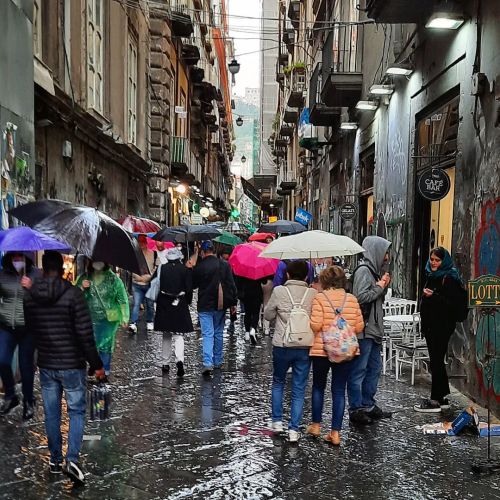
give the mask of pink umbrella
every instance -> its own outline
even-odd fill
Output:
[[[278,266],[280,261],[277,259],[266,258],[260,257],[260,253],[266,248],[266,244],[258,242],[252,242],[239,245],[235,247],[229,259],[229,262],[235,275],[254,280],[257,280],[269,276],[274,275]]]
[[[157,251],[158,249],[157,245],[157,241],[147,237],[147,248],[152,251]],[[165,242],[164,245],[164,249],[169,249],[174,247],[175,246],[173,243],[169,242]]]

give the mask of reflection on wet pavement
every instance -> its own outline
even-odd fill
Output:
[[[211,381],[200,376],[200,334],[188,336],[186,346],[186,378],[178,381],[174,375],[161,376],[161,340],[159,335],[141,332],[134,338],[122,332],[114,359],[112,379],[113,393],[112,419],[104,422],[89,422],[86,430],[87,440],[83,443],[82,460],[89,474],[86,488],[74,490],[64,477],[49,477],[47,471],[48,455],[41,411],[36,422],[22,425],[19,410],[0,420],[0,499],[70,498],[95,499],[174,499],[189,498],[212,499],[275,498],[292,499],[397,499],[500,498],[500,475],[477,477],[470,472],[470,463],[485,453],[486,440],[470,435],[457,437],[423,436],[416,426],[440,419],[435,416],[417,414],[410,408],[426,390],[425,386],[414,388],[389,376],[383,377],[379,397],[381,405],[396,412],[393,418],[363,429],[351,428],[346,420],[340,449],[330,447],[319,439],[304,437],[298,446],[290,446],[284,437],[272,435],[270,430],[271,340],[264,337],[258,349],[247,346],[238,332],[225,337],[226,359],[223,371],[215,371]],[[308,392],[304,425],[310,420],[310,398]],[[500,457],[500,448],[495,444],[494,455]],[[331,401],[327,399],[324,407],[329,410]]]

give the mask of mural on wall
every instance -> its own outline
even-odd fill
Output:
[[[475,237],[474,262],[474,277],[486,274],[500,275],[500,198],[486,201],[482,206],[480,224]],[[478,315],[477,319],[476,340],[476,348],[477,370],[480,389],[483,394],[487,393],[488,383],[485,371],[482,363],[487,353],[495,353],[500,357],[500,309],[496,309],[491,315]],[[491,395],[500,402],[500,359],[492,359],[492,382]]]

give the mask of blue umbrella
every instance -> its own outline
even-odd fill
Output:
[[[5,252],[33,252],[45,250],[54,250],[64,252],[69,252],[72,248],[67,244],[59,241],[43,234],[28,227],[18,227],[0,231],[0,251]]]

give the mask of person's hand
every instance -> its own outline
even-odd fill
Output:
[[[121,328],[126,329],[128,327],[128,323],[125,322],[121,324]]]
[[[100,369],[95,371],[94,374],[97,380],[101,380],[105,378],[106,376],[104,368],[102,368]]]
[[[433,295],[434,291],[430,289],[426,288],[424,288],[423,291],[423,295],[426,297],[431,297]]]
[[[23,276],[20,283],[22,287],[29,290],[32,286],[32,281],[29,277],[25,276]]]
[[[383,278],[376,283],[376,284],[383,289],[385,289],[387,287],[387,283],[385,279]]]
[[[190,269],[192,269],[193,268],[193,264],[191,260],[190,260],[186,262],[185,266]]]
[[[391,281],[391,277],[389,273],[387,271],[382,278],[382,279],[386,281],[386,286],[388,286],[389,285]]]
[[[82,283],[82,288],[85,289],[86,289],[90,288],[91,284],[92,283],[88,280],[83,280]]]
[[[231,306],[230,309],[230,313],[234,315],[235,313],[236,315],[237,310],[237,306]]]

